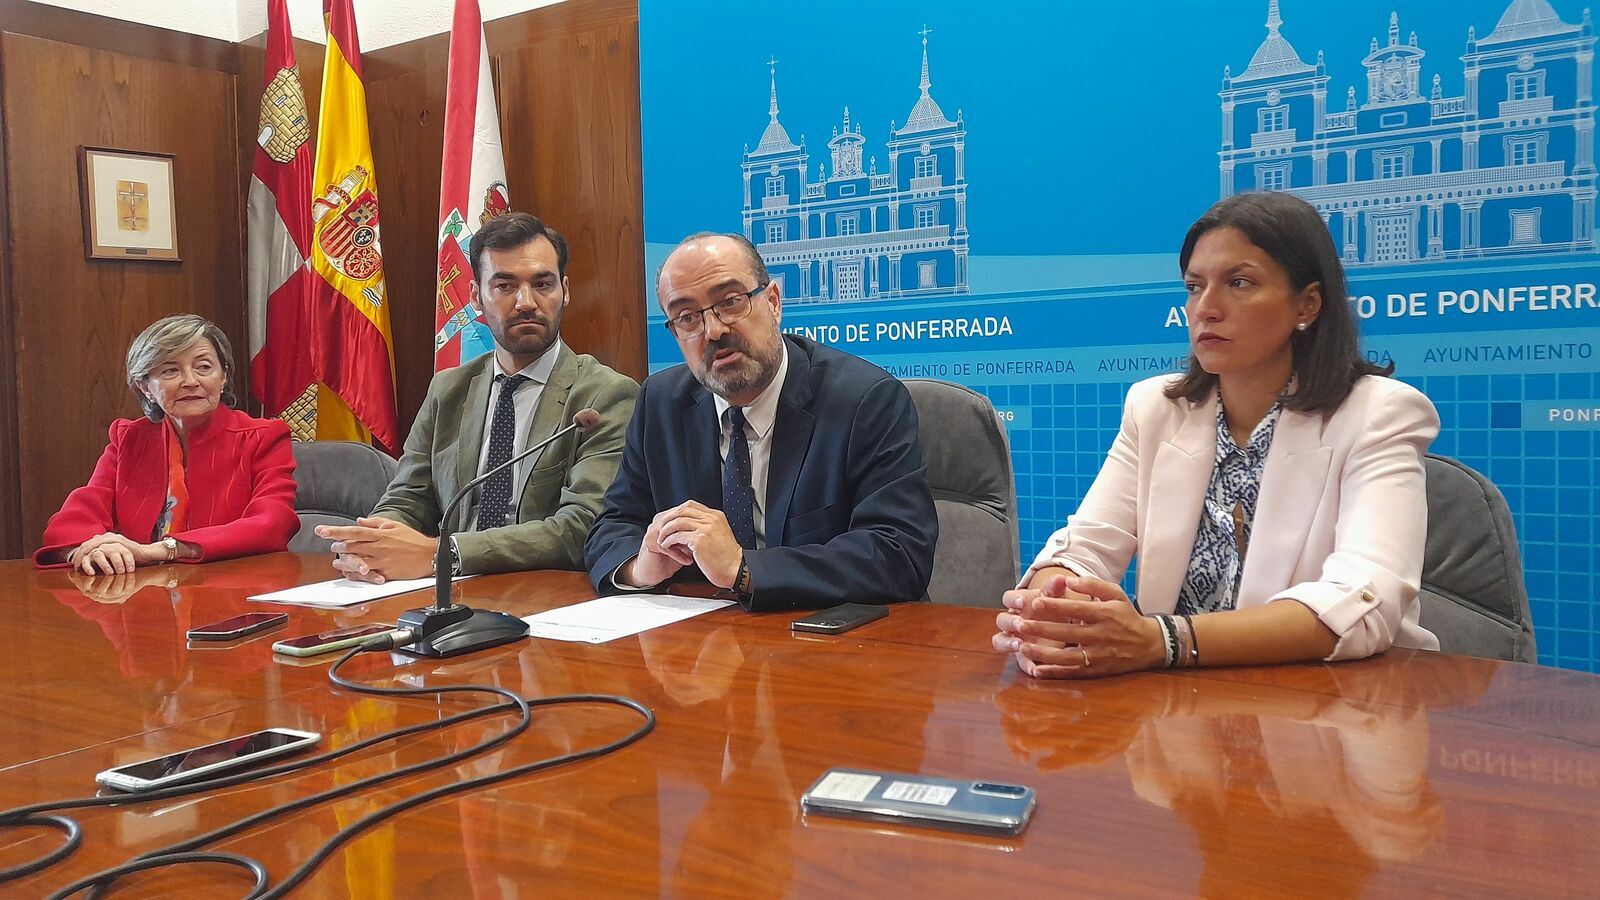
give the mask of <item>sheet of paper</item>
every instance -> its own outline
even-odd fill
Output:
[[[628,593],[601,598],[524,617],[533,637],[598,644],[677,622],[731,605],[735,601],[722,599],[707,599],[660,594]]]
[[[436,582],[433,577],[372,584],[342,578],[248,597],[248,600],[281,604],[333,609],[344,608],[408,592],[432,587]],[[466,575],[453,579],[460,581],[474,576]]]

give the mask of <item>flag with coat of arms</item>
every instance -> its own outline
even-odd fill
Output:
[[[474,278],[467,253],[471,236],[487,221],[510,210],[497,109],[478,0],[456,0],[450,42],[439,221],[435,321],[435,372],[451,368],[494,348],[492,334],[470,303],[470,284]]]

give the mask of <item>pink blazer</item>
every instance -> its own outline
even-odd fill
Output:
[[[1310,608],[1340,639],[1329,659],[1363,658],[1395,646],[1437,650],[1437,638],[1418,624],[1418,595],[1427,524],[1423,455],[1440,428],[1437,412],[1422,392],[1391,378],[1366,376],[1333,414],[1282,411],[1266,461],[1237,603],[1242,608],[1295,599]],[[1136,598],[1144,614],[1173,612],[1186,571],[1215,457],[1216,396],[1199,403],[1166,399],[1162,390],[1176,376],[1161,376],[1136,383],[1129,391],[1119,433],[1090,491],[1065,527],[1054,533],[1023,578],[1024,585],[1041,566],[1060,565],[1086,575],[1120,582],[1135,552],[1139,555]]]

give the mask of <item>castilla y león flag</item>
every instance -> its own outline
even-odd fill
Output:
[[[305,263],[311,232],[310,205],[312,166],[310,143],[311,125],[296,64],[285,0],[268,0],[268,33],[257,143],[248,195],[247,287],[250,328],[251,385],[269,417],[282,415],[316,380],[313,364],[314,325],[307,307],[309,278]],[[301,439],[313,436],[309,429],[295,429]],[[293,416],[286,416],[293,426],[305,424]]]
[[[318,369],[317,438],[366,440],[369,435],[396,456],[401,446],[396,405],[390,320],[381,257],[379,202],[375,182],[358,38],[351,0],[323,0],[328,36],[323,75],[319,125],[313,178],[310,305],[320,330],[314,345]]]
[[[439,222],[436,297],[435,371],[452,368],[493,348],[491,334],[469,304],[469,284],[473,278],[466,250],[472,234],[484,223],[509,210],[502,145],[478,0],[456,0],[450,43]]]

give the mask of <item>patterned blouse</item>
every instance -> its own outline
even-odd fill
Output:
[[[1224,410],[1219,395],[1214,466],[1206,494],[1185,579],[1176,607],[1177,614],[1195,614],[1234,609],[1259,492],[1262,473],[1282,404],[1276,402],[1254,429],[1243,451],[1236,445],[1228,428]]]

